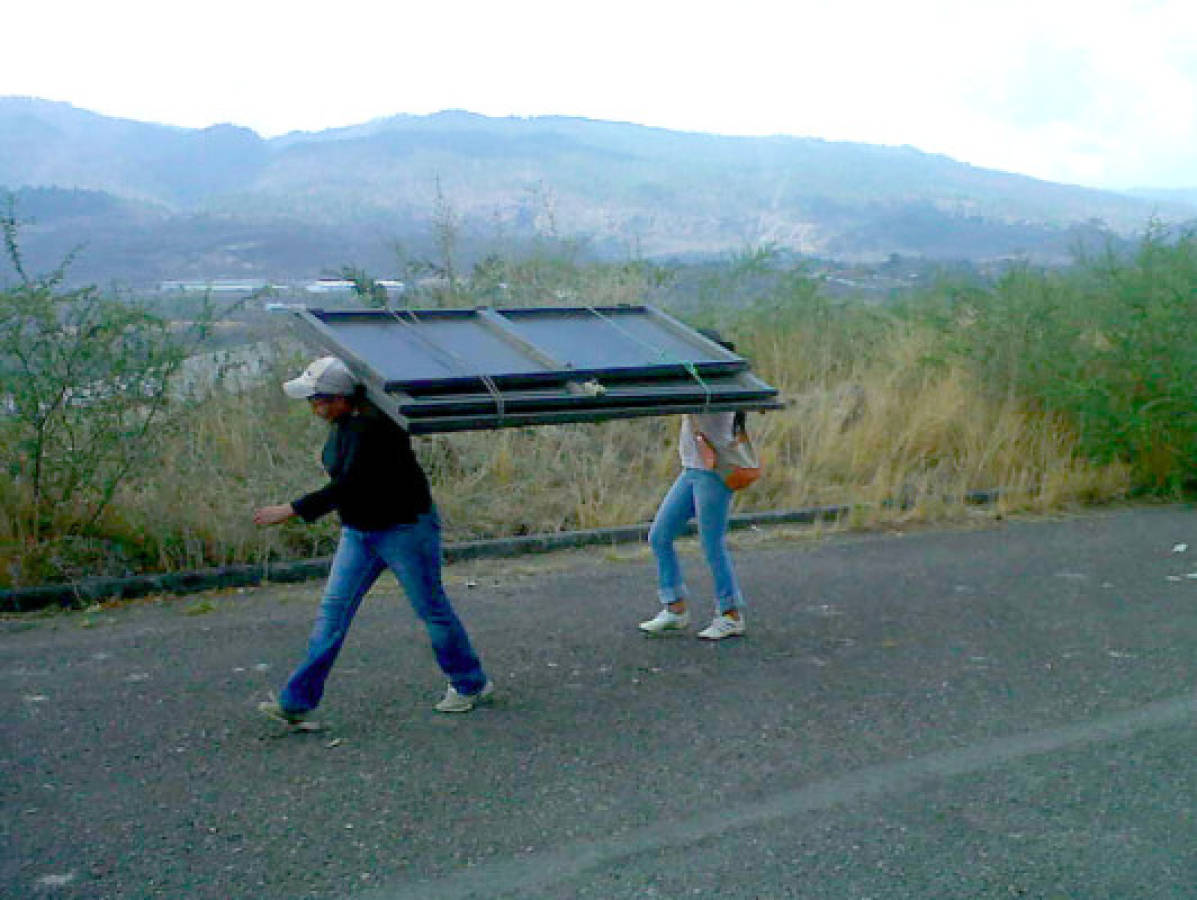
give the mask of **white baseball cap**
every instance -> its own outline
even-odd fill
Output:
[[[287,396],[298,399],[308,398],[316,395],[347,396],[355,394],[359,382],[342,360],[333,356],[326,356],[315,360],[296,378],[285,382],[282,387]]]

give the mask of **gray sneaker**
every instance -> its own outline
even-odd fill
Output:
[[[297,725],[307,720],[308,712],[297,712],[285,710],[274,697],[268,700],[260,702],[256,707],[260,712],[269,717],[289,725]]]
[[[492,681],[488,680],[477,693],[468,695],[459,693],[453,686],[449,685],[443,698],[434,706],[437,711],[447,713],[461,713],[468,712],[481,703],[488,702],[493,696],[495,688]]]

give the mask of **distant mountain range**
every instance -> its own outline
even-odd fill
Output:
[[[395,268],[397,243],[410,255],[434,254],[437,239],[452,231],[462,260],[492,252],[508,252],[539,235],[578,240],[600,256],[697,257],[769,243],[803,254],[846,260],[878,260],[896,254],[934,259],[987,260],[1018,255],[1045,262],[1063,261],[1075,244],[1142,230],[1153,215],[1172,222],[1197,219],[1197,190],[1122,194],[1058,184],[972,166],[914,149],[785,137],[728,137],[565,117],[491,118],[460,111],[382,119],[351,127],[265,139],[248,129],[228,124],[197,130],[106,117],[55,101],[0,97],[0,188],[16,195],[18,215],[34,221],[23,230],[27,256],[34,265],[50,266],[76,245],[86,245],[73,271],[77,277],[146,285],[166,278],[311,278],[348,264],[385,277]]]

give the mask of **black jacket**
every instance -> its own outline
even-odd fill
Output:
[[[306,521],[312,522],[335,508],[344,525],[361,530],[381,530],[397,524],[414,523],[418,517],[433,507],[427,479],[415,457],[407,431],[367,403],[363,408],[334,422],[322,453],[322,463],[330,478],[327,485],[292,502],[293,509]]]

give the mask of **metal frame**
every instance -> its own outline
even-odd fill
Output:
[[[293,312],[310,341],[342,359],[364,382],[368,396],[378,407],[413,434],[516,427],[674,414],[781,408],[776,389],[750,374],[747,361],[652,306],[327,311],[301,308]],[[544,347],[520,332],[520,323],[570,320],[604,322],[622,334],[615,346],[634,363],[579,367],[555,354],[568,346]],[[363,357],[336,326],[364,324],[402,328],[405,348],[421,347],[429,361],[456,372],[430,377],[388,378],[377,361]],[[430,337],[427,331],[445,323],[472,325],[489,338],[498,338],[513,354],[503,371],[462,371],[471,364],[451,347]],[[666,352],[633,332],[646,325],[676,345],[692,348],[690,358]],[[637,343],[659,354],[660,359],[637,359],[626,350]]]

